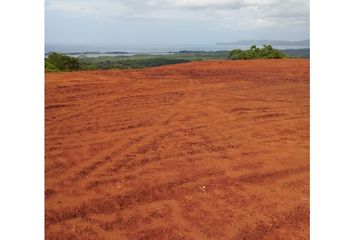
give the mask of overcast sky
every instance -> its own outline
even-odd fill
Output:
[[[297,40],[309,39],[309,0],[304,0],[45,0],[46,15],[45,28],[46,43],[80,44],[85,43],[95,44],[100,43],[134,43],[138,44],[199,43],[211,43],[250,39]]]

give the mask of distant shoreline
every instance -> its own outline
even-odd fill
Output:
[[[231,42],[220,42],[216,44],[218,45],[264,45],[281,46],[290,46],[288,47],[295,46],[301,46],[309,48],[310,44],[310,40],[306,39],[308,40],[295,41],[291,41],[275,40],[246,40]]]
[[[121,52],[117,52],[108,54],[107,53],[91,52],[84,54],[74,53],[74,55],[66,54],[68,57],[75,58],[79,65],[81,70],[110,69],[130,69],[150,67],[195,61],[218,60],[226,60],[230,59],[230,51],[190,51],[182,50],[184,51],[172,52],[168,52],[161,54],[142,53],[138,54],[132,54],[128,55]],[[288,49],[286,50],[280,50],[288,58],[299,58],[310,59],[310,49]],[[51,64],[47,64],[47,71],[56,71],[55,67],[53,68]],[[46,60],[49,59],[49,55],[46,55]]]
[[[91,54],[101,54],[126,55],[132,55],[143,54],[160,55],[173,54],[183,52],[208,52],[229,51],[236,48],[244,50],[249,49],[251,45],[256,45],[260,47],[265,43],[261,41],[259,42],[241,42],[241,44],[228,44],[226,45],[210,44],[148,44],[144,45],[140,44],[117,44],[105,45],[103,44],[99,45],[59,44],[51,44],[47,43],[45,46],[45,53],[54,52],[59,52],[72,55]],[[293,42],[293,44],[285,45],[283,41],[278,41],[270,44],[275,48],[280,50],[287,49],[298,49],[307,48],[310,46],[301,44],[296,45],[294,44],[298,42]]]
[[[81,57],[87,58],[92,57],[112,57],[116,56],[123,57],[129,57],[143,55],[161,56],[179,54],[192,54],[215,53],[226,53],[230,52],[227,50],[205,51],[193,50],[180,50],[182,51],[178,51],[156,52],[136,52],[114,51],[107,51],[109,52],[104,51],[102,52],[98,51],[94,51],[72,52],[63,52],[57,51],[59,52],[69,56],[82,58]],[[294,54],[299,53],[307,55],[309,55],[310,48],[289,48],[285,49],[279,49],[285,53],[292,53]],[[46,56],[51,52],[46,52],[45,55]]]

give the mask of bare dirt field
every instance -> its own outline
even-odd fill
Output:
[[[229,61],[212,61],[188,63],[136,70],[106,70],[46,74],[45,155],[45,190],[46,202],[45,221],[46,239],[66,239],[171,240],[184,239],[188,240],[211,239],[219,240],[274,239],[292,240],[309,239],[309,60],[286,59],[281,60]]]

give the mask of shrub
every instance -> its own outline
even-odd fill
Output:
[[[229,58],[233,60],[240,60],[259,59],[280,59],[286,57],[283,53],[276,49],[273,49],[271,45],[263,45],[263,48],[258,48],[254,45],[252,46],[251,46],[249,50],[247,50],[235,49],[229,52]]]
[[[46,72],[50,72],[59,71],[59,69],[53,64],[46,59],[45,60],[45,70]]]
[[[76,58],[70,57],[66,55],[54,52],[51,52],[45,60],[45,67],[46,71],[69,71],[81,69],[80,68],[79,60]]]

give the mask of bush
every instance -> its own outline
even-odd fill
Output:
[[[271,45],[263,45],[263,48],[258,48],[254,45],[248,50],[235,49],[229,52],[229,58],[233,60],[239,60],[260,59],[280,59],[286,57],[283,53],[276,49],[273,49]]]
[[[59,71],[59,69],[53,64],[46,59],[45,60],[45,70],[46,72],[50,72]]]
[[[70,57],[66,55],[54,52],[49,54],[47,58],[45,60],[45,70],[48,71],[69,71],[81,69],[80,68],[79,60],[76,58]]]

